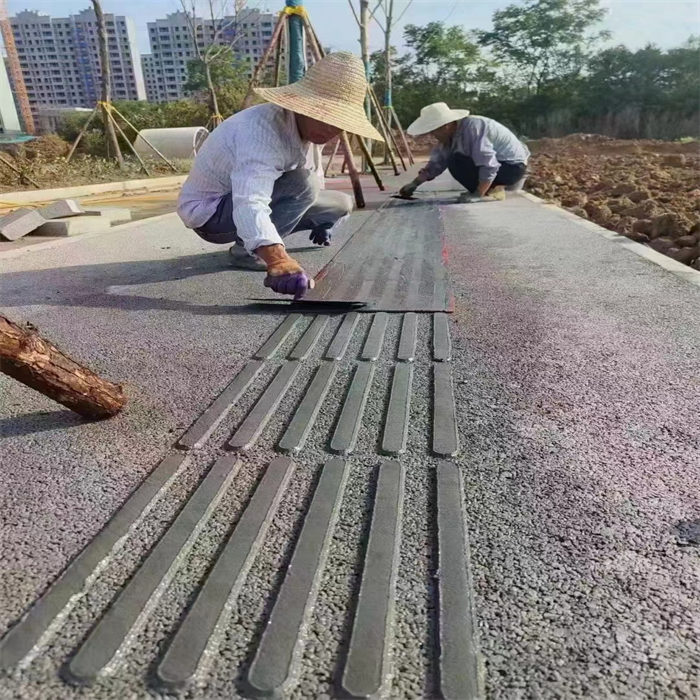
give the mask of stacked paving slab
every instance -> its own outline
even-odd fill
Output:
[[[59,237],[73,236],[88,233],[96,233],[107,230],[113,225],[131,220],[131,213],[129,209],[120,207],[106,207],[98,209],[86,210],[76,200],[64,199],[49,204],[38,209],[20,208],[0,218],[0,238],[13,241],[28,235]]]

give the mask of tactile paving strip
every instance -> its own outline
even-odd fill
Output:
[[[240,400],[251,406],[226,443],[214,447],[221,451],[178,512],[67,661],[62,674],[70,684],[90,684],[111,670],[111,665],[130,652],[128,642],[147,621],[176,576],[220,501],[235,485],[241,456],[258,441],[271,439],[264,429],[292,389],[301,397],[295,406],[286,408],[285,426],[277,443],[263,447],[300,455],[323,406],[337,415],[326,437],[326,451],[343,455],[326,460],[303,521],[286,574],[275,597],[264,635],[257,641],[241,695],[284,697],[296,684],[329,547],[338,524],[353,453],[378,365],[389,361],[387,400],[379,430],[381,452],[399,459],[407,447],[412,401],[432,404],[431,435],[425,437],[435,456],[449,457],[458,451],[458,438],[452,382],[450,327],[446,316],[408,313],[394,321],[396,347],[387,346],[389,315],[378,313],[362,326],[364,337],[358,337],[358,315],[354,312],[342,317],[289,315],[244,368],[180,438],[175,447],[183,451],[168,455],[97,535],[0,642],[0,672],[33,657],[49,633],[58,635],[67,610],[93,585],[105,562],[109,562],[189,460],[200,453]],[[170,637],[161,641],[159,658],[151,660],[155,669],[155,688],[181,689],[207,673],[202,660],[216,651],[220,627],[226,625],[233,605],[246,585],[246,575],[260,554],[296,467],[288,456],[271,460],[258,484]],[[348,697],[377,697],[387,693],[397,661],[393,656],[395,589],[400,558],[406,471],[400,461],[377,459],[378,468],[367,542],[344,660],[337,679],[337,691]],[[435,502],[436,597],[436,693],[445,698],[480,698],[480,683],[461,480],[456,464],[442,461],[437,464]],[[414,369],[433,375],[427,392],[414,397]],[[418,326],[428,330],[431,340],[429,354],[417,346]],[[329,391],[337,382],[334,403],[328,407]],[[270,376],[263,387],[259,378]]]
[[[411,216],[407,218],[405,208],[395,200],[389,200],[381,210],[381,217],[374,216],[352,236],[331,261],[316,277],[316,287],[304,297],[306,301],[345,302],[365,302],[369,311],[417,311],[428,312],[451,311],[453,306],[443,254],[442,224],[437,203],[423,200],[411,205]]]

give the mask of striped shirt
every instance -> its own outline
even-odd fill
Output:
[[[440,175],[447,167],[449,156],[456,152],[472,158],[479,169],[479,180],[483,182],[494,180],[502,162],[527,164],[530,154],[528,149],[507,127],[492,119],[479,116],[469,116],[460,120],[458,127],[449,145],[439,145],[433,150],[429,161],[419,173],[429,181]]]
[[[283,173],[303,167],[314,170],[323,178],[320,157],[320,148],[301,139],[294,113],[267,102],[242,111],[228,118],[209,135],[199,151],[180,193],[177,212],[186,226],[193,229],[201,227],[213,216],[222,197],[232,193],[233,217],[232,225],[250,252],[261,246],[283,243],[270,217],[270,203],[275,182]]]

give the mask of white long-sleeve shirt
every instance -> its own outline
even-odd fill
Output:
[[[492,119],[479,116],[467,116],[460,121],[450,144],[437,146],[432,152],[429,162],[420,172],[428,180],[432,180],[443,172],[447,167],[449,157],[454,151],[471,157],[478,168],[480,181],[493,181],[502,162],[519,163],[527,164],[530,154],[529,150],[507,127]]]
[[[232,192],[233,224],[249,253],[261,246],[283,243],[270,217],[270,202],[275,181],[284,173],[299,168],[314,170],[323,178],[319,147],[302,139],[299,133],[294,113],[267,102],[242,111],[228,118],[209,135],[197,155],[179,196],[177,211],[184,224],[190,228],[202,227],[215,212],[222,197]]]

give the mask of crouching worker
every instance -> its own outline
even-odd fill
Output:
[[[283,238],[296,231],[310,230],[310,239],[317,245],[330,245],[333,225],[352,211],[352,199],[346,193],[322,190],[322,173],[309,167],[319,150],[317,145],[326,143],[344,131],[375,139],[382,138],[365,117],[364,102],[367,87],[364,68],[361,60],[348,52],[338,52],[327,56],[311,67],[300,81],[280,88],[255,88],[256,93],[269,102],[242,111],[227,119],[211,133],[198,153],[179,197],[178,212],[184,223],[206,241],[221,244],[236,243],[231,249],[232,264],[239,268],[267,271],[264,285],[276,292],[301,298],[314,282],[285,250]]]
[[[505,199],[505,186],[513,185],[524,177],[530,152],[507,127],[492,119],[480,116],[469,116],[469,110],[451,109],[443,102],[429,105],[421,110],[420,117],[408,127],[407,132],[413,136],[432,134],[439,143],[432,153],[429,161],[414,180],[403,187],[400,192],[404,196],[410,196],[419,185],[436,177],[447,168],[452,176],[471,193],[480,198],[499,200]]]

